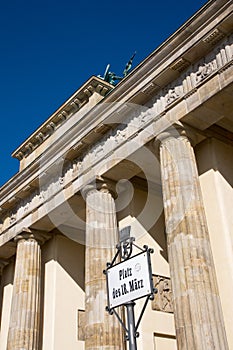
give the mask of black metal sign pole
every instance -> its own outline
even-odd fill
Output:
[[[115,315],[121,324],[124,329],[126,334],[126,338],[129,342],[129,350],[137,350],[137,343],[136,339],[139,335],[138,331],[137,331],[144,312],[149,300],[153,300],[154,294],[158,291],[153,287],[152,278],[152,274],[150,260],[148,262],[149,272],[151,283],[150,289],[152,293],[148,294],[137,323],[135,326],[135,316],[134,311],[135,301],[129,301],[118,305],[123,305],[126,307],[127,317],[127,328],[114,307],[111,308],[110,303],[106,308],[110,315],[116,314]],[[149,254],[153,252],[153,250],[148,248],[148,246],[144,246],[143,249],[137,246],[134,242],[134,238],[130,236],[130,227],[128,226],[120,231],[120,242],[116,245],[117,250],[116,254],[111,263],[107,263],[107,269],[103,271],[105,275],[107,275],[116,262],[119,256],[121,260],[126,261],[131,257],[133,246],[137,247],[141,252],[147,253],[147,257],[149,260]],[[107,283],[108,299],[110,294],[108,287],[108,275],[107,277]],[[120,293],[121,289],[116,288],[118,293]]]
[[[131,301],[132,302],[129,302],[124,305],[126,308],[127,314],[127,318],[128,332],[127,337],[129,341],[129,350],[137,350],[136,333],[134,310],[135,302]],[[121,258],[126,259],[130,257],[132,252],[132,247],[133,239],[130,240],[130,227],[126,227],[126,228],[120,231],[120,239],[122,247],[121,252]]]
[[[137,346],[136,337],[137,337],[136,330],[134,312],[134,308],[135,304],[134,302],[130,302],[126,304],[125,305],[127,312],[128,333],[129,346],[129,350],[137,350]]]

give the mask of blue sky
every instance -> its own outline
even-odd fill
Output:
[[[117,74],[121,75],[125,65],[131,55],[137,51],[133,67],[138,64],[175,31],[202,6],[207,2],[203,0],[187,1],[181,0],[154,1],[150,0],[138,1],[81,1],[77,0],[55,1],[13,0],[1,2],[0,11],[0,41],[1,45],[0,66],[0,113],[1,117],[0,152],[0,187],[18,171],[19,161],[11,158],[11,153],[34,131],[71,95],[92,75],[103,74],[107,64],[111,63],[111,70]]]

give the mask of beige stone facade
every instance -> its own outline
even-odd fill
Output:
[[[128,349],[121,326],[114,315],[108,315],[105,309],[107,302],[106,285],[103,270],[114,255],[119,230],[129,225],[138,246],[147,245],[155,250],[151,257],[154,286],[159,290],[154,300],[148,304],[139,327],[138,349],[220,350],[233,349],[232,316],[233,304],[233,217],[232,212],[233,188],[233,5],[231,0],[211,0],[115,87],[98,77],[92,77],[12,154],[20,161],[19,172],[0,189],[0,313],[1,317],[0,350],[61,350],[65,349],[112,350]],[[135,312],[137,318],[145,300],[136,301]],[[125,318],[123,310],[119,310],[121,317]]]

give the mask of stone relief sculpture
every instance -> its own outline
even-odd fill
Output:
[[[176,100],[176,99],[180,97],[180,95],[175,88],[171,88],[173,89],[169,89],[168,94],[166,96],[166,100],[167,104],[169,104]]]
[[[78,321],[78,330],[77,328],[78,334],[78,340],[85,341],[85,332],[86,318],[85,311],[83,310],[78,310],[78,315],[77,313]]]
[[[9,223],[12,224],[16,221],[16,214],[17,213],[13,212],[10,214],[10,218]]]
[[[210,63],[204,63],[204,65],[200,66],[196,74],[196,82],[198,83],[204,79],[214,71],[212,62],[208,62]]]
[[[215,54],[210,57],[207,55],[205,59],[198,62],[193,66],[189,67],[173,84],[165,87],[156,93],[152,98],[153,104],[146,110],[142,110],[135,118],[135,113],[132,114],[131,118],[127,118],[122,125],[118,125],[116,129],[110,130],[102,140],[93,145],[87,152],[73,160],[71,166],[65,169],[60,179],[50,179],[44,186],[40,186],[40,192],[38,189],[23,199],[18,201],[18,211],[12,216],[10,211],[6,212],[6,216],[3,220],[2,231],[6,230],[9,225],[20,219],[22,212],[19,208],[23,208],[23,214],[33,209],[54,194],[54,185],[58,191],[68,181],[72,181],[72,177],[76,176],[76,170],[79,176],[88,171],[90,167],[108,154],[110,150],[114,151],[115,147],[118,147],[126,141],[135,131],[135,125],[139,130],[156,118],[158,119],[168,105],[177,99],[186,96],[202,81],[215,71],[221,70],[227,65],[232,64],[233,54],[233,47],[231,44],[233,37],[228,37],[215,49]],[[42,140],[43,134],[38,134],[38,137]],[[29,144],[28,149],[32,146]]]
[[[159,292],[155,294],[154,300],[152,302],[152,309],[154,310],[161,311],[169,313],[173,313],[173,303],[172,296],[171,283],[170,278],[156,275],[157,276],[153,276],[154,286],[158,291]]]

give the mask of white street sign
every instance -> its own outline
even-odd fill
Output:
[[[150,254],[147,252],[143,252],[108,269],[107,270],[107,282],[109,309],[113,308],[124,304],[131,301],[144,297],[153,293],[153,288],[151,268],[150,261]]]

